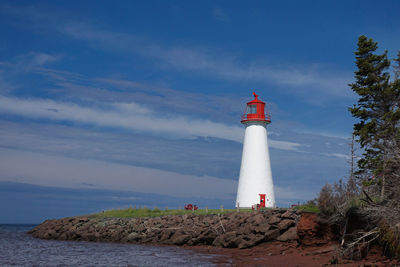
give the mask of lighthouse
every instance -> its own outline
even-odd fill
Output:
[[[258,206],[261,207],[275,207],[275,199],[268,146],[267,129],[267,125],[271,122],[269,113],[265,110],[265,103],[259,100],[257,94],[253,93],[255,99],[247,103],[245,113],[242,115],[241,122],[245,127],[245,132],[239,180],[236,203],[236,207],[243,208],[249,208]]]

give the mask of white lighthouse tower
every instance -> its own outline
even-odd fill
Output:
[[[275,199],[272,176],[271,170],[267,136],[267,125],[271,122],[269,113],[265,111],[265,103],[259,100],[257,95],[253,92],[255,99],[247,103],[245,114],[242,115],[241,123],[245,126],[245,135],[243,145],[242,157],[236,202],[236,206],[242,208],[247,208],[259,206],[260,207],[275,207]]]

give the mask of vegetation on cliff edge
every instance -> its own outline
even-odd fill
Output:
[[[333,185],[327,184],[322,188],[317,201],[322,217],[337,225],[339,229],[343,257],[361,257],[367,253],[371,243],[380,242],[384,247],[387,254],[400,256],[400,115],[400,51],[394,61],[394,68],[390,69],[390,61],[385,50],[382,54],[377,54],[378,46],[372,39],[365,36],[360,36],[357,43],[358,47],[355,53],[357,70],[355,72],[355,81],[349,85],[358,96],[358,102],[348,109],[356,120],[350,151],[350,171],[347,183],[341,180]],[[358,142],[362,155],[357,155],[355,147]],[[394,75],[393,79],[390,75],[390,70]]]

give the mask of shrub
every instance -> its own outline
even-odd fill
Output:
[[[388,250],[387,252],[388,256],[396,256],[400,259],[400,224],[393,226],[391,226],[386,223],[382,222],[379,227],[381,239],[385,246]]]
[[[322,187],[322,188],[317,199],[318,207],[321,213],[321,215],[328,217],[332,216],[336,211],[336,207],[334,199],[333,188],[331,184],[327,184]]]

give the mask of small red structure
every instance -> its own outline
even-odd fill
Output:
[[[265,102],[263,102],[258,99],[258,95],[255,93],[253,93],[255,99],[249,102],[248,101],[245,112],[242,116],[241,118],[241,122],[244,123],[250,121],[263,121],[269,123],[271,122],[270,114],[269,114],[268,110],[265,109]]]
[[[266,194],[259,194],[260,198],[260,203],[259,203],[255,205],[253,205],[252,206],[252,210],[256,209],[255,208],[256,205],[256,207],[258,211],[261,208],[265,208],[266,206],[265,207],[266,199]]]
[[[260,208],[264,207],[265,209],[265,206],[266,194],[259,194],[260,198],[259,208],[260,206]]]
[[[187,210],[198,210],[198,209],[197,205],[189,204],[188,204],[184,206],[184,209]]]

